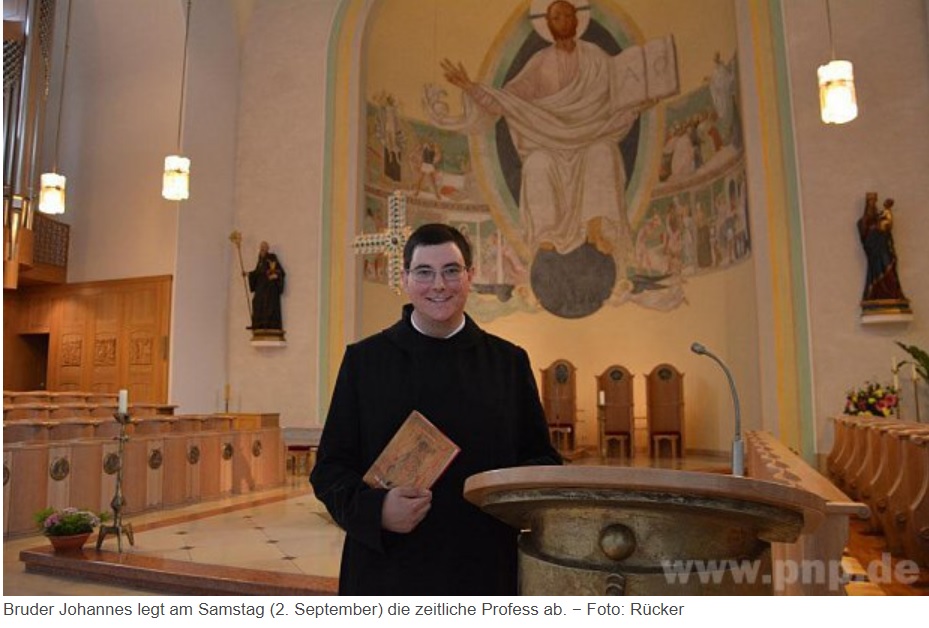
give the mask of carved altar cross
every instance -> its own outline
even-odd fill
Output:
[[[352,245],[356,254],[360,255],[377,254],[385,254],[388,259],[388,284],[398,295],[400,291],[401,279],[403,268],[403,249],[411,231],[410,227],[406,225],[406,199],[402,192],[396,190],[388,198],[388,231],[371,234],[361,234],[355,238]]]

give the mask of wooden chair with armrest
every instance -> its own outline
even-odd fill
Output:
[[[557,359],[547,368],[541,369],[542,383],[542,401],[552,441],[557,449],[561,451],[572,451],[575,446],[576,435],[575,430],[577,421],[576,390],[576,369],[570,361],[562,359]]]
[[[618,365],[608,366],[596,379],[598,407],[599,440],[601,456],[610,457],[613,450],[611,445],[617,445],[620,456],[634,457],[635,444],[634,439],[634,421],[633,376],[625,367]]]
[[[682,458],[684,449],[684,408],[683,375],[672,364],[663,363],[656,366],[648,375],[646,380],[649,445],[651,456],[656,457],[660,456],[662,443],[667,442],[670,448],[670,456]]]

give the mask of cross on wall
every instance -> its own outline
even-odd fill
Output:
[[[403,269],[403,250],[412,229],[406,225],[406,197],[399,190],[393,192],[388,198],[388,230],[378,233],[362,234],[355,237],[352,245],[356,255],[383,254],[388,257],[388,284],[395,293],[399,294]]]

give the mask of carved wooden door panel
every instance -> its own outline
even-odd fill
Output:
[[[167,354],[168,316],[170,297],[170,283],[154,286],[148,286],[143,289],[131,290],[124,293],[124,315],[121,338],[124,344],[124,368],[121,380],[125,382],[131,399],[142,402],[163,403],[167,402],[167,388],[168,358]]]
[[[89,340],[89,330],[93,314],[86,299],[78,293],[63,295],[55,300],[50,332],[48,373],[48,389],[57,391],[84,390],[84,371],[92,362],[92,344]]]
[[[128,389],[131,401],[143,403],[167,403],[168,361],[167,351],[170,317],[171,277],[156,277],[140,279],[74,284],[60,287],[55,297],[49,343],[48,389],[60,391],[75,390],[113,394],[122,388]]]
[[[90,340],[93,346],[93,360],[85,371],[86,383],[86,390],[98,393],[111,393],[119,390],[120,374],[120,357],[124,350],[119,341],[120,331],[122,325],[123,293],[119,290],[106,290],[87,298],[93,310],[92,330]]]

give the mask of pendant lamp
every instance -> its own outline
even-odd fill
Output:
[[[175,201],[185,200],[189,198],[190,159],[184,156],[181,149],[185,97],[186,93],[186,77],[187,71],[191,8],[192,0],[188,0],[185,30],[185,37],[178,120],[177,139],[177,153],[166,157],[164,164],[163,185],[162,194],[165,199]]]
[[[818,71],[821,117],[823,122],[829,124],[842,124],[852,121],[857,117],[858,111],[852,62],[845,60],[839,60],[835,58],[830,2],[826,0],[826,9],[831,55],[831,61],[824,65],[819,66]]]
[[[40,188],[38,208],[40,212],[52,215],[59,215],[65,213],[66,189],[66,177],[58,172],[60,138],[61,132],[62,113],[64,106],[67,71],[67,65],[70,47],[70,31],[73,0],[69,0],[66,25],[65,43],[62,72],[61,91],[57,119],[54,156],[54,162],[52,171],[41,174],[40,179]]]

